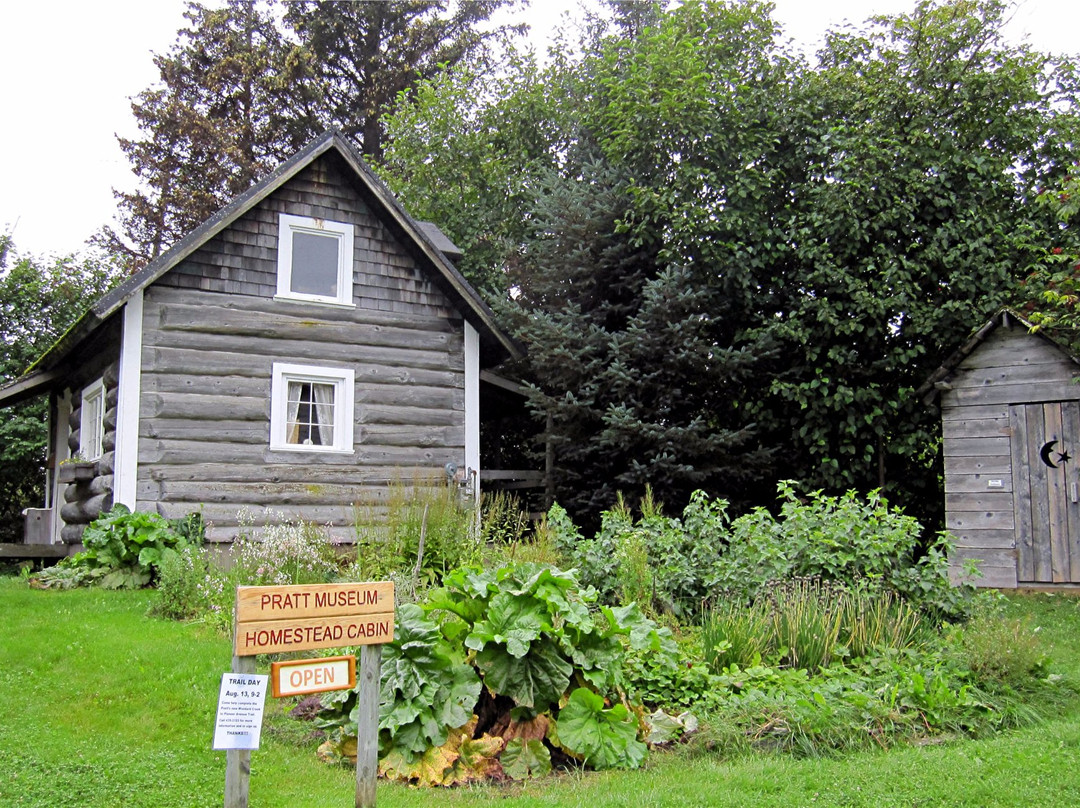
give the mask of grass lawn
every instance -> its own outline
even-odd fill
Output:
[[[104,806],[186,808],[222,805],[225,753],[210,750],[219,681],[232,660],[228,641],[198,625],[179,624],[144,617],[154,593],[81,590],[62,592],[31,591],[16,578],[0,578],[0,706],[0,806]],[[830,759],[804,760],[775,756],[727,760],[680,751],[654,754],[645,770],[634,772],[572,773],[522,785],[423,791],[380,782],[379,806],[630,806],[1067,806],[1080,804],[1080,698],[1072,698],[1047,722],[985,740],[961,740]],[[354,771],[319,764],[304,726],[282,716],[288,705],[269,699],[261,749],[252,753],[251,804],[254,808],[352,806]],[[1052,669],[1080,689],[1080,599],[1038,595],[1013,598],[1008,609],[1016,615],[1029,615],[1053,646]]]

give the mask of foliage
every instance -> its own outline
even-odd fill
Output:
[[[927,631],[922,615],[889,591],[877,591],[858,586],[850,587],[816,579],[797,578],[773,582],[749,604],[737,600],[720,602],[703,615],[701,634],[704,659],[715,674],[730,666],[752,666],[767,658],[813,672],[840,658],[859,658],[888,649],[907,650]]]
[[[152,607],[152,613],[163,618],[178,620],[195,619],[212,610],[207,584],[214,573],[212,562],[207,551],[200,547],[189,545],[183,547],[175,554],[166,555],[159,564],[157,586],[158,598]]]
[[[1042,259],[1034,264],[1031,272],[1017,291],[1015,302],[1037,331],[1044,331],[1076,354],[1080,349],[1080,248],[1077,242],[1077,215],[1080,209],[1080,165],[1074,164],[1069,174],[1055,186],[1044,190],[1038,197],[1039,204],[1052,213],[1059,223],[1059,227],[1052,233],[1049,241],[1033,246],[1042,250]]]
[[[921,526],[915,519],[890,508],[880,492],[871,492],[864,500],[852,491],[835,498],[816,492],[800,497],[789,482],[781,482],[778,487],[782,502],[778,519],[761,507],[732,522],[726,549],[709,572],[710,589],[748,599],[762,591],[770,581],[798,576],[815,577],[878,589],[891,589],[910,602],[940,618],[962,616],[974,593],[972,584],[951,584],[946,563],[950,539],[942,533],[920,554]]]
[[[119,212],[118,228],[104,228],[94,239],[112,253],[126,255],[135,267],[151,261],[322,129],[317,113],[320,96],[310,57],[297,49],[278,28],[273,4],[231,0],[217,8],[190,1],[184,15],[189,25],[179,31],[172,49],[154,57],[160,81],[133,98],[132,109],[142,135],[135,139],[117,138],[140,185],[134,191],[114,190]]]
[[[15,380],[61,336],[95,300],[121,277],[117,267],[111,262],[94,258],[37,258],[17,254],[9,236],[0,232],[0,384]],[[23,528],[22,509],[39,506],[44,500],[45,450],[47,439],[47,401],[39,397],[5,409],[0,424],[0,541],[22,541]]]
[[[1033,626],[1030,619],[1009,618],[985,608],[967,623],[952,630],[949,645],[956,653],[962,665],[971,670],[989,689],[1022,689],[1030,686],[1035,679],[1045,673],[1048,660],[1048,650],[1040,640],[1038,626]]]
[[[647,24],[628,19],[582,40],[578,51],[561,41],[543,72],[527,59],[508,63],[509,78],[481,84],[462,72],[422,86],[398,112],[401,146],[385,169],[395,191],[422,201],[430,185],[432,218],[458,218],[450,234],[469,250],[481,244],[486,256],[471,277],[511,298],[498,313],[531,350],[522,374],[536,385],[530,403],[557,452],[556,496],[578,522],[592,530],[621,490],[634,505],[649,485],[663,501],[682,508],[695,488],[744,507],[765,502],[776,478],[830,491],[883,489],[929,524],[941,516],[939,422],[912,393],[970,331],[1010,300],[1017,283],[1053,246],[1074,257],[1075,233],[1060,228],[1051,210],[1032,202],[1040,189],[1055,188],[1075,161],[1078,85],[1073,64],[1004,41],[1005,4],[996,0],[919,2],[910,12],[831,32],[813,66],[783,42],[766,4],[699,1],[645,8]]]
[[[626,682],[622,663],[627,648],[649,653],[657,664],[673,666],[675,647],[669,631],[647,620],[636,606],[596,608],[594,591],[580,588],[572,573],[526,562],[488,570],[466,567],[448,574],[441,589],[434,591],[423,605],[403,607],[394,642],[388,648],[390,671],[384,679],[380,724],[381,769],[398,778],[429,784],[444,784],[452,767],[462,765],[455,750],[465,741],[454,733],[470,722],[469,740],[487,742],[492,753],[477,759],[485,772],[512,739],[546,742],[548,758],[554,750],[598,767],[638,767],[644,758],[637,718],[621,703],[607,708],[604,697],[618,702]],[[328,758],[347,749],[350,731],[355,738],[354,693],[325,698],[323,724],[340,728],[322,752]],[[516,772],[544,768],[542,752],[514,745],[509,762]],[[474,776],[459,770],[454,779]]]
[[[78,584],[95,583],[107,589],[136,588],[149,585],[164,562],[175,560],[178,552],[192,545],[197,546],[204,540],[201,516],[196,513],[178,520],[169,520],[155,513],[140,511],[133,512],[125,505],[118,503],[86,527],[81,540],[86,550],[64,560],[56,572],[46,568],[33,578],[41,588],[52,588],[54,576],[61,585],[76,578],[64,570],[71,567],[85,572]]]
[[[126,804],[162,808],[208,808],[221,803],[221,755],[208,748],[206,724],[215,707],[223,663],[231,653],[229,639],[201,627],[146,619],[155,592],[86,589],[45,594],[27,589],[19,579],[0,578],[0,600],[5,608],[4,664],[8,675],[0,677],[0,701],[18,706],[20,720],[0,722],[0,764],[14,774],[0,780],[0,803],[46,808],[64,793],[82,805]],[[1022,726],[974,743],[947,730],[930,734],[912,709],[898,710],[879,724],[872,709],[859,708],[859,693],[886,688],[888,680],[872,670],[873,679],[858,672],[843,689],[851,694],[844,702],[818,684],[828,712],[810,695],[795,727],[813,727],[812,743],[770,743],[766,722],[777,713],[744,711],[743,723],[714,712],[687,741],[669,752],[652,753],[646,768],[607,776],[562,776],[524,786],[426,791],[386,782],[379,783],[379,804],[458,806],[497,803],[505,808],[534,808],[538,803],[611,807],[643,802],[667,808],[691,804],[744,808],[807,803],[869,805],[932,803],[967,805],[1057,805],[1077,787],[1076,763],[1080,761],[1080,701],[1061,683],[1023,692],[1029,710]],[[351,799],[356,784],[353,769],[322,766],[314,756],[309,723],[287,732],[289,700],[268,700],[260,753],[276,765],[260,767],[252,781],[260,801],[273,805],[319,808]],[[1053,644],[1051,670],[1074,682],[1080,667],[1080,622],[1074,597],[1041,595],[1008,597],[1006,614],[1041,628],[1037,636]],[[713,687],[719,701],[727,700],[735,677],[722,687],[717,679],[698,684],[703,696]],[[850,732],[826,731],[825,714],[837,719],[850,716]],[[740,670],[743,684],[768,683],[774,677]],[[848,749],[880,750],[883,745],[895,750],[887,754],[841,754]],[[73,734],[81,738],[79,755],[70,753]],[[505,767],[512,740],[499,758]],[[1024,717],[1014,706],[1011,724]],[[1033,722],[1031,706],[1045,717]],[[796,759],[814,753],[832,758]],[[154,675],[131,675],[142,668]],[[789,748],[793,755],[769,753]],[[826,746],[826,737],[842,745]]]
[[[95,237],[99,245],[126,255],[136,266],[150,261],[322,130],[336,126],[348,137],[362,136],[363,151],[378,160],[384,143],[382,119],[413,85],[471,54],[485,54],[488,42],[509,33],[511,28],[488,25],[489,17],[510,0],[486,0],[464,3],[447,13],[444,3],[416,0],[373,3],[331,3],[231,0],[217,8],[190,1],[185,16],[187,23],[168,52],[154,56],[161,80],[135,97],[132,107],[142,135],[137,139],[118,139],[140,186],[133,191],[114,191],[120,207],[120,226],[104,229]]]
[[[356,543],[356,564],[349,574],[358,580],[394,579],[402,590],[400,595],[411,600],[428,588],[438,585],[448,570],[480,561],[482,547],[476,532],[476,513],[465,505],[456,486],[417,480],[412,485],[392,484],[384,501],[358,508],[355,515]]]
[[[638,740],[637,723],[623,704],[616,704],[609,708],[605,708],[604,698],[586,688],[578,688],[571,693],[566,706],[559,712],[558,727],[559,742],[564,748],[583,758],[585,762],[597,769],[616,768],[637,768],[644,762],[647,752],[646,745]]]
[[[200,619],[225,632],[231,628],[237,586],[312,584],[330,582],[338,577],[341,565],[337,547],[320,526],[287,517],[284,513],[267,513],[267,524],[257,530],[252,530],[253,519],[251,513],[241,512],[239,519],[243,529],[233,543],[231,560],[223,559],[221,553],[199,543],[185,547],[161,567],[157,583],[159,595],[155,608],[156,614],[175,619]]]
[[[747,603],[770,588],[770,583],[798,577],[814,577],[877,591],[888,590],[936,618],[962,618],[972,601],[974,589],[970,583],[953,586],[948,577],[948,536],[940,534],[929,547],[922,547],[922,526],[914,519],[891,507],[876,490],[864,498],[852,491],[836,498],[819,492],[800,495],[790,481],[778,484],[781,503],[778,516],[761,507],[731,521],[725,500],[711,500],[702,492],[694,492],[681,518],[665,517],[649,496],[637,521],[623,504],[601,514],[601,530],[592,538],[583,537],[561,506],[552,508],[546,524],[567,564],[577,569],[584,583],[596,587],[603,598],[614,603],[620,586],[651,594],[648,607],[684,618],[698,614],[706,600]]]

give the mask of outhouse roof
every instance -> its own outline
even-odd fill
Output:
[[[1011,321],[1026,327],[1033,337],[1044,340],[1060,350],[1064,356],[1080,364],[1080,360],[1067,349],[1028,320],[1013,310],[1006,308],[998,312],[980,327],[974,330],[967,340],[936,369],[916,390],[916,394],[927,404],[932,403],[939,393],[939,385],[952,375],[962,362],[977,350],[997,328],[1008,325]]]

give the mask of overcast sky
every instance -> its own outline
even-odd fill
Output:
[[[5,6],[0,38],[0,232],[12,232],[19,252],[37,256],[78,252],[84,241],[113,215],[112,187],[131,188],[135,184],[127,162],[116,143],[116,135],[137,135],[128,100],[158,79],[150,55],[168,50],[183,23],[184,0],[25,0]],[[823,32],[847,20],[858,22],[873,14],[909,11],[916,0],[775,0],[776,15],[789,35],[812,52]],[[1080,3],[1075,0],[1021,0],[1010,25],[1010,36],[1048,52],[1080,53]],[[580,0],[533,0],[529,20],[538,36],[557,22],[563,11],[576,9]]]

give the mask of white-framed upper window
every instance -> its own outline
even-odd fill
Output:
[[[80,423],[80,438],[79,453],[84,460],[95,460],[101,457],[103,453],[105,401],[105,391],[103,379],[99,379],[83,389],[81,396]]]
[[[279,214],[277,297],[307,301],[352,305],[353,226],[350,224],[287,214]]]
[[[272,371],[270,449],[279,450],[335,452],[351,452],[353,448],[354,370],[275,363]]]

